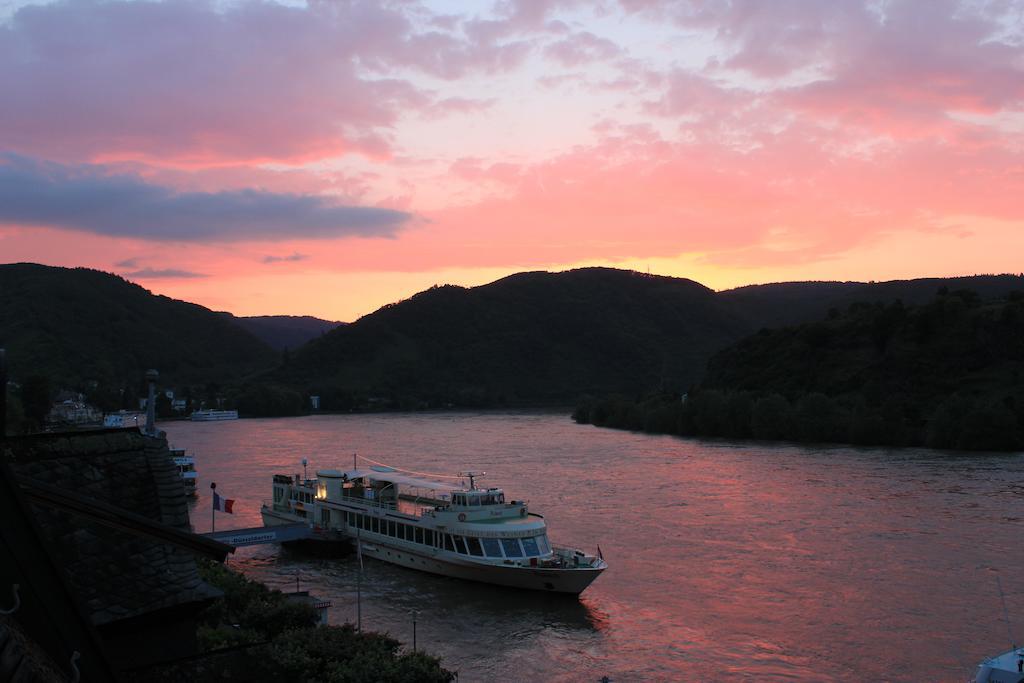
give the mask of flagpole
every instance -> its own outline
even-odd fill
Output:
[[[211,533],[215,533],[215,513],[216,509],[214,496],[216,495],[215,490],[216,486],[215,482],[211,482],[210,486],[212,494],[211,501]]]

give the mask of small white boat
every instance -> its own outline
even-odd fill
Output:
[[[146,414],[138,411],[125,411],[123,410],[116,413],[111,413],[104,415],[103,426],[110,428],[126,428],[133,427],[141,429],[146,425]]]
[[[979,664],[976,676],[972,679],[973,683],[1024,683],[1024,647],[1015,647],[1008,651],[990,658]]]
[[[238,410],[224,410],[204,409],[194,411],[189,418],[193,421],[211,421],[234,420],[238,419]]]
[[[315,479],[278,474],[273,476],[273,501],[264,504],[261,511],[265,526],[305,522],[314,528],[340,531],[357,541],[363,555],[399,565],[441,575],[519,588],[575,594],[581,593],[608,567],[602,557],[550,544],[544,517],[529,511],[527,501],[508,500],[500,488],[476,488],[476,474],[466,473],[470,485],[463,485],[456,476],[444,481],[401,471],[383,465],[349,471],[319,470]]]
[[[186,495],[193,496],[196,494],[196,489],[197,473],[195,467],[195,460],[193,456],[186,455],[185,449],[170,449],[171,458],[177,469],[182,481]]]

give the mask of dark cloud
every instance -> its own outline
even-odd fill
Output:
[[[284,256],[267,255],[262,259],[262,263],[266,264],[270,264],[284,262],[295,262],[304,261],[310,257],[307,255],[296,252],[290,255]]]
[[[138,268],[138,258],[129,258],[116,262],[114,265],[119,268]]]
[[[123,277],[131,279],[185,279],[202,278],[209,277],[205,274],[172,268],[166,269],[161,269],[143,268],[143,269],[131,272],[123,273]]]
[[[391,209],[340,205],[328,197],[250,190],[215,192],[182,192],[146,182],[137,176],[108,174],[102,165],[64,165],[40,161],[12,154],[0,154],[0,223],[54,227],[116,237],[129,237],[151,241],[226,242],[249,240],[281,240],[305,238],[332,238],[348,236],[392,237],[413,217],[408,213]]]

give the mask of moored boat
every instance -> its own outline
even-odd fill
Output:
[[[507,500],[502,488],[476,488],[476,474],[466,473],[467,487],[456,476],[444,481],[432,475],[417,475],[378,465],[343,472],[331,469],[317,471],[315,479],[279,474],[273,476],[273,500],[264,504],[261,511],[265,525],[291,524],[302,520],[315,528],[339,530],[356,539],[363,555],[436,574],[524,589],[579,594],[608,567],[602,557],[550,544],[543,515],[530,512],[527,501]]]
[[[212,421],[233,420],[238,419],[238,414],[237,410],[225,410],[203,409],[194,411],[189,418],[193,421]]]
[[[1014,647],[1013,649],[985,660],[978,667],[976,677],[972,679],[973,683],[1024,683],[1024,647]]]

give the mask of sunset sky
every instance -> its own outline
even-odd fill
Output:
[[[0,2],[0,262],[26,261],[113,271],[153,291],[239,314],[307,314],[347,321],[435,284],[478,285],[514,272],[605,265],[692,278],[716,289],[778,280],[877,279],[1024,271],[1024,1],[697,0],[289,2]]]

